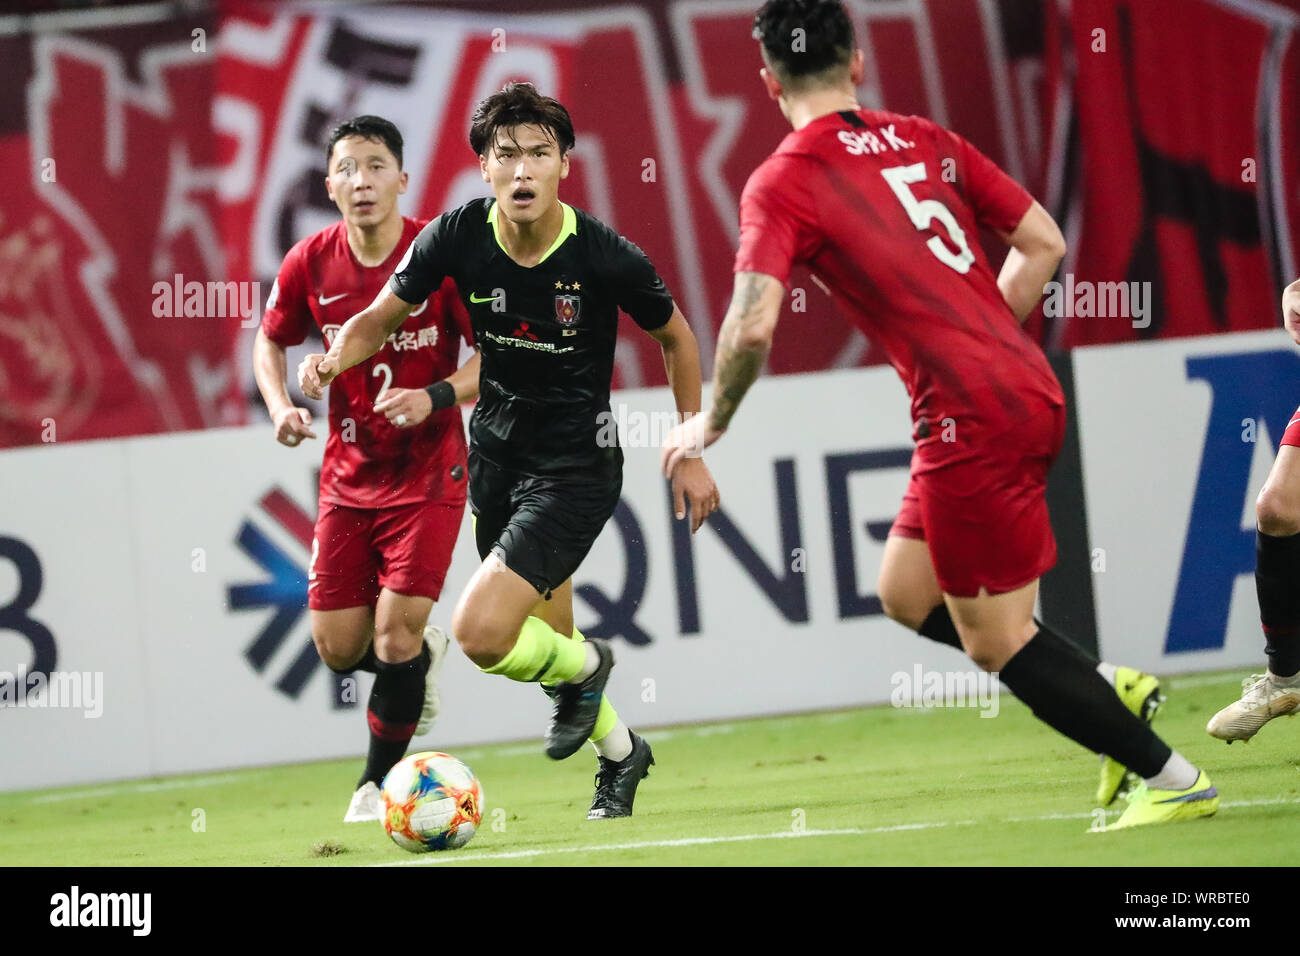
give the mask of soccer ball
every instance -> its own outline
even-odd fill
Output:
[[[392,768],[382,782],[381,795],[384,828],[397,845],[411,852],[423,852],[462,847],[472,838],[481,819],[483,808],[483,791],[472,771],[455,757],[442,752],[424,752],[408,756]]]

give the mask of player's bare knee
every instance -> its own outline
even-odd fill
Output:
[[[910,628],[915,630],[910,620],[910,616],[907,612],[905,605],[901,605],[886,597],[882,591],[879,596],[881,601],[883,613],[892,620]]]
[[[973,633],[969,632],[961,635],[964,652],[980,669],[989,672],[995,672],[1001,669],[1007,658],[1004,647],[998,641],[990,639],[987,634],[978,632]]]
[[[978,647],[972,649],[968,648],[966,652],[970,658],[981,670],[992,673],[1000,671],[1006,660],[1005,654],[998,648]]]
[[[463,632],[457,631],[457,639],[463,653],[479,668],[489,668],[501,662],[509,651],[501,648],[500,635],[491,633],[485,628],[471,628]]]
[[[493,666],[506,656],[508,649],[502,649],[502,635],[479,615],[474,614],[462,606],[458,606],[452,618],[452,633],[463,653],[477,666],[481,668]]]
[[[401,620],[393,622],[381,622],[377,625],[374,640],[375,653],[379,660],[387,662],[400,662],[409,660],[418,655],[423,643],[423,633],[412,629],[406,621]]]
[[[883,587],[878,592],[878,596],[881,602],[883,613],[892,620],[914,631],[918,631],[929,609],[924,613],[920,613],[916,603],[898,589]]]
[[[328,635],[313,633],[312,637],[322,662],[335,673],[349,673],[360,658],[360,654],[342,652],[337,643],[332,644]]]
[[[883,613],[892,620],[907,625],[907,608],[906,593],[903,588],[895,586],[894,582],[882,572],[877,581],[877,596],[881,602]]]
[[[1282,494],[1278,489],[1267,486],[1261,491],[1256,504],[1256,513],[1259,530],[1265,534],[1277,537],[1294,535],[1300,532],[1300,501]]]

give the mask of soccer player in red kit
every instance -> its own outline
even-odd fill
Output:
[[[1257,501],[1257,551],[1256,586],[1268,662],[1265,675],[1254,675],[1245,684],[1241,698],[1215,714],[1207,726],[1208,734],[1228,742],[1250,739],[1272,718],[1300,710],[1300,409],[1296,410],[1283,435],[1276,459]],[[1284,289],[1282,307],[1284,327],[1300,346],[1300,278]]]
[[[1032,311],[1064,252],[1064,242],[1053,220],[1030,195],[963,139],[925,119],[862,109],[854,96],[865,66],[840,0],[771,0],[760,9],[753,24],[763,57],[762,82],[794,129],[750,178],[744,190],[733,299],[719,335],[711,407],[673,434],[663,455],[667,467],[719,440],[767,356],[791,267],[804,262],[828,286],[861,331],[882,347],[911,395],[915,446],[910,485],[885,553],[881,597],[889,615],[942,642],[959,645],[984,669],[994,672],[1045,724],[1142,776],[1115,828],[1214,813],[1219,799],[1207,776],[1162,742],[1108,682],[1106,668],[1032,617],[1039,578],[1056,560],[1045,500],[1045,476],[1062,443],[1065,421],[1064,396],[1043,354],[1018,323]],[[996,277],[976,240],[978,225],[990,226],[1012,247]]]
[[[338,674],[362,670],[376,674],[367,709],[370,742],[365,768],[344,821],[380,820],[379,782],[401,757],[414,734],[427,732],[438,710],[437,677],[449,638],[427,620],[440,591],[461,524],[466,500],[466,442],[457,402],[477,395],[478,354],[457,370],[461,341],[471,342],[468,319],[450,281],[420,304],[371,359],[340,377],[329,397],[329,430],[322,468],[308,587],[312,635],[322,660]],[[401,216],[396,201],[406,187],[400,132],[380,117],[360,116],[333,129],[327,148],[327,189],[343,219],[294,245],[286,255],[268,300],[253,352],[256,378],[282,444],[292,447],[314,436],[309,410],[295,407],[286,389],[285,348],[301,343],[314,325],[328,344],[347,319],[375,298],[426,221]],[[424,390],[430,382],[444,383],[440,391]]]

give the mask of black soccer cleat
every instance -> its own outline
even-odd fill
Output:
[[[604,689],[614,662],[612,651],[604,641],[594,639],[588,641],[596,650],[600,660],[596,672],[580,683],[561,683],[544,689],[553,701],[553,712],[546,739],[546,755],[557,760],[567,758],[578,751],[589,738],[597,721]]]
[[[633,804],[639,782],[648,775],[650,766],[655,763],[650,745],[633,732],[629,731],[633,746],[632,752],[622,762],[616,762],[603,757],[599,758],[600,768],[595,778],[596,788],[595,795],[588,813],[588,820],[603,819],[632,816]]]

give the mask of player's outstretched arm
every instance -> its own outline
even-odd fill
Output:
[[[335,336],[330,349],[324,356],[310,354],[300,364],[298,372],[300,386],[307,397],[317,399],[322,396],[324,388],[339,374],[375,354],[383,345],[386,339],[414,309],[416,304],[406,302],[385,287],[368,307],[348,320]]]
[[[668,380],[674,396],[680,422],[684,422],[697,415],[701,406],[702,376],[697,339],[681,312],[674,306],[672,315],[665,325],[647,332],[661,345]],[[671,472],[675,516],[679,520],[684,519],[689,505],[692,532],[698,531],[707,516],[720,506],[720,497],[715,483],[701,457],[682,459]]]
[[[1065,240],[1054,220],[1036,200],[1011,234],[1002,236],[1012,247],[1000,271],[997,284],[1006,302],[1018,319],[1023,322],[1034,309],[1042,296],[1045,285],[1050,281],[1066,251]]]
[[[1284,291],[1282,302],[1283,319],[1285,327],[1297,345],[1300,345],[1300,279],[1296,279]]]
[[[275,428],[277,441],[288,446],[296,446],[303,438],[317,438],[310,427],[312,420],[311,412],[305,408],[295,407],[287,389],[286,353],[284,348],[267,337],[260,327],[255,338],[253,359],[255,378]]]
[[[412,427],[420,424],[434,411],[477,398],[479,386],[480,354],[476,349],[472,356],[450,376],[424,389],[391,388],[385,392],[383,398],[375,404],[374,410],[384,414],[395,427]]]
[[[715,359],[714,384],[710,409],[673,430],[664,449],[663,464],[665,475],[670,475],[677,462],[688,456],[697,456],[721,437],[748,389],[759,375],[770,349],[784,294],[782,282],[775,277],[757,272],[741,272],[736,274],[731,303],[719,333]]]

